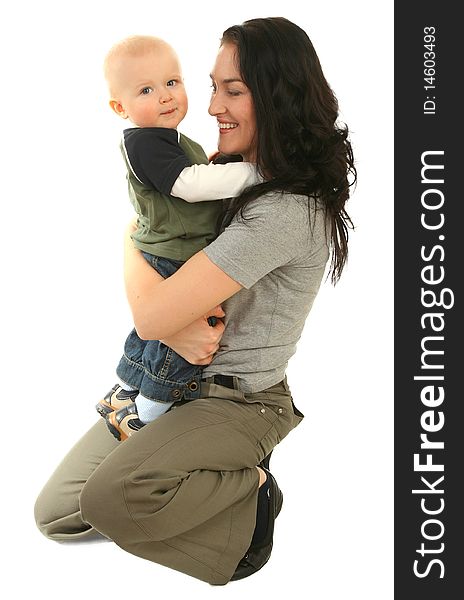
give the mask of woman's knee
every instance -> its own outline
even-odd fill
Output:
[[[73,508],[60,501],[58,496],[52,495],[46,487],[40,494],[37,499],[34,506],[34,515],[37,527],[42,534],[49,539],[57,541],[61,541],[81,538],[86,537],[92,533],[92,528],[81,520],[79,511],[76,506]]]
[[[42,534],[49,539],[53,539],[56,532],[56,516],[49,503],[45,501],[43,494],[40,494],[37,499],[34,506],[34,515],[37,527]]]

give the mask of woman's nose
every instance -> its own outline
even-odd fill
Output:
[[[211,98],[210,103],[208,110],[209,114],[212,116],[216,116],[225,112],[225,108],[218,95],[216,94]]]

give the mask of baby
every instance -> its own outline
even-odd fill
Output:
[[[158,273],[166,278],[173,274],[182,264],[216,237],[219,218],[222,212],[222,198],[232,197],[259,180],[255,166],[249,163],[209,164],[202,147],[176,130],[188,110],[188,102],[178,58],[173,49],[163,40],[148,36],[132,36],[114,45],[105,59],[104,71],[110,94],[110,106],[116,114],[132,123],[134,127],[124,130],[121,148],[127,169],[129,195],[137,214],[137,228],[132,237],[135,245]],[[119,381],[96,407],[117,440],[124,440],[149,422],[163,414],[177,401],[197,399],[200,395],[201,367],[190,364],[161,342],[140,340],[134,328],[126,340],[124,352],[116,371]],[[211,326],[215,324],[213,319],[208,321]]]

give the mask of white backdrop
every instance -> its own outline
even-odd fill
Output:
[[[193,600],[214,597],[250,599],[263,591],[270,600],[288,593],[295,598],[381,600],[393,598],[393,484],[392,480],[393,382],[393,280],[393,2],[372,3],[363,0],[320,2],[236,0],[225,4],[209,2],[100,1],[60,2],[12,2],[2,12],[0,37],[2,69],[2,231],[1,242],[2,296],[1,313],[3,418],[0,436],[2,447],[2,539],[8,556],[3,570],[14,584],[8,598],[82,598],[183,596]],[[179,51],[191,107],[180,129],[203,144],[207,151],[215,150],[217,131],[215,120],[208,116],[209,76],[221,33],[227,26],[260,16],[286,16],[305,29],[314,43],[327,78],[338,97],[343,118],[349,124],[360,180],[348,208],[358,228],[352,236],[349,264],[339,286],[323,285],[287,374],[297,406],[307,415],[304,423],[276,450],[272,467],[285,496],[283,512],[277,521],[274,552],[267,567],[253,577],[219,589],[130,555],[109,543],[61,545],[44,539],[35,528],[32,511],[35,497],[62,456],[96,418],[94,403],[113,385],[114,369],[131,322],[122,284],[122,232],[131,215],[118,143],[122,122],[108,110],[101,68],[103,55],[115,41],[132,33],[161,35]]]

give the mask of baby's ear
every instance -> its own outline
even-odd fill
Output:
[[[125,119],[129,118],[122,104],[118,101],[112,98],[109,102],[110,107],[116,114],[124,119]]]

